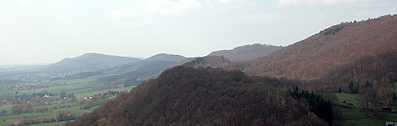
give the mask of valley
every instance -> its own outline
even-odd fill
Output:
[[[104,104],[107,100],[112,99],[117,96],[117,94],[123,91],[125,92],[131,90],[135,86],[125,87],[120,87],[109,89],[93,90],[93,88],[101,85],[105,85],[112,82],[94,82],[100,76],[95,76],[83,79],[63,80],[53,81],[44,78],[27,80],[29,82],[6,84],[8,83],[2,83],[2,85],[11,85],[3,87],[0,92],[1,104],[0,110],[4,112],[0,116],[2,120],[0,125],[17,124],[35,124],[45,122],[43,121],[36,122],[32,121],[24,123],[18,122],[25,115],[27,119],[48,118],[52,118],[57,111],[64,110],[70,111],[74,115],[77,117],[90,112],[99,106]],[[28,105],[29,103],[32,107],[24,108],[19,110],[15,108],[19,105]],[[54,121],[54,124],[62,125],[67,121]],[[110,92],[114,94],[105,94]],[[12,89],[7,87],[15,87]],[[64,97],[60,94],[64,93]]]

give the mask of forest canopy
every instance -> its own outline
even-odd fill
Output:
[[[330,101],[325,99],[319,94],[309,94],[305,91],[291,90],[294,80],[280,80],[275,78],[257,77],[250,77],[239,71],[228,71],[218,68],[200,67],[196,68],[179,66],[165,71],[157,78],[143,83],[126,94],[121,93],[116,99],[110,101],[90,114],[85,115],[78,118],[72,123],[65,124],[68,125],[96,125],[106,123],[108,125],[300,125],[304,124],[323,125],[332,124],[332,108],[328,109],[330,111],[319,113],[318,109],[314,110],[316,103],[326,104],[330,104]],[[318,102],[307,102],[309,98]]]

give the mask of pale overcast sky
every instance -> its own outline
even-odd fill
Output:
[[[397,0],[391,0],[139,0],[11,0],[1,0],[0,5],[0,65],[16,64],[53,63],[61,60],[66,57],[73,58],[89,52],[132,57],[148,57],[160,53],[179,54],[187,57],[204,56],[215,50],[230,49],[239,46],[256,43],[286,46],[308,37],[326,28],[341,22],[360,20],[364,20],[388,14],[397,14]]]

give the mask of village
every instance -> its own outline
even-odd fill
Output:
[[[109,90],[109,91],[105,93],[101,93],[89,96],[83,96],[75,97],[73,92],[69,94],[68,95],[66,91],[62,91],[59,95],[43,90],[43,91],[36,93],[31,94],[33,95],[28,95],[24,94],[22,95],[10,96],[6,98],[2,99],[1,104],[5,105],[8,104],[24,104],[26,103],[40,106],[41,105],[46,103],[47,104],[51,104],[51,102],[61,101],[64,102],[68,101],[75,102],[80,101],[84,99],[85,100],[89,99],[90,100],[99,100],[108,98],[113,96],[117,96],[120,92],[121,91],[115,91]]]

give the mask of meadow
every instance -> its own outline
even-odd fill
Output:
[[[372,111],[364,110],[360,106],[360,102],[357,98],[358,96],[357,94],[339,93],[334,93],[337,97],[339,101],[336,103],[342,106],[346,106],[344,107],[338,107],[342,116],[342,118],[338,120],[340,121],[340,125],[344,125],[365,126],[376,126],[385,125],[386,122],[397,122],[397,114],[393,113],[392,112],[397,112],[397,109],[393,108],[391,112],[387,112],[380,111],[379,107],[374,109],[376,110]],[[343,101],[346,101],[346,103],[351,103],[354,105],[346,105],[343,103],[339,103]]]
[[[92,90],[93,87],[97,87],[111,82],[100,82],[94,81],[101,76],[95,76],[82,79],[61,80],[55,81],[50,81],[50,79],[43,79],[31,80],[27,82],[23,82],[10,84],[10,83],[3,85],[15,85],[19,84],[28,85],[38,85],[37,81],[43,84],[48,85],[48,88],[31,89],[19,91],[0,91],[0,100],[10,97],[20,96],[25,94],[30,95],[41,92],[44,90],[50,93],[57,94],[57,96],[52,96],[58,98],[61,96],[59,94],[63,91],[67,92],[67,94],[73,93],[78,100],[77,102],[65,101],[64,100],[58,101],[52,101],[50,105],[38,106],[37,105],[33,106],[33,111],[37,108],[44,109],[42,108],[47,108],[51,109],[51,111],[40,113],[34,113],[13,114],[12,110],[12,104],[4,104],[0,106],[0,112],[5,109],[7,112],[7,114],[0,114],[0,126],[5,126],[8,124],[12,124],[17,121],[23,116],[25,116],[29,119],[31,118],[50,117],[54,117],[56,111],[63,110],[67,110],[77,117],[92,111],[99,106],[90,107],[89,109],[80,110],[79,102],[85,98],[82,97],[96,95],[101,93],[105,93],[109,91],[130,91],[133,87],[125,87],[110,89],[96,90]],[[63,125],[67,121],[62,121],[61,122],[41,123],[32,125]],[[115,96],[105,99],[107,100],[116,98]],[[91,100],[87,99],[85,103],[87,103]],[[59,109],[53,109],[55,105]],[[68,106],[64,108],[60,108],[63,106]],[[50,102],[46,102],[47,105]]]

